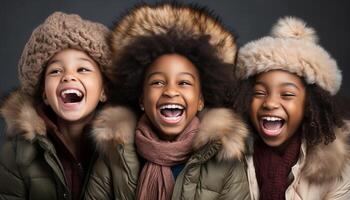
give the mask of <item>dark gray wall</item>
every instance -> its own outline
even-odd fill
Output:
[[[294,15],[303,19],[311,26],[317,30],[320,40],[321,45],[338,61],[339,66],[343,72],[343,82],[340,93],[350,97],[350,68],[347,66],[350,62],[348,58],[350,50],[350,39],[349,35],[350,31],[349,23],[350,15],[350,3],[346,0],[335,0],[337,1],[323,0],[314,1],[308,0],[201,0],[195,1],[184,1],[187,2],[194,2],[205,5],[221,16],[224,23],[239,35],[238,43],[241,45],[251,40],[267,35],[271,27],[276,21],[280,17],[287,15]],[[19,83],[17,77],[17,64],[24,46],[34,28],[44,21],[46,17],[55,11],[60,11],[79,14],[84,18],[100,22],[110,27],[115,19],[127,9],[139,1],[105,0],[62,0],[58,1],[50,0],[37,0],[33,1],[17,0],[7,0],[1,1],[0,12],[0,58],[1,62],[0,71],[0,96],[17,87]],[[0,120],[0,132],[4,127],[4,123]],[[144,1],[147,2],[156,2],[154,1]]]

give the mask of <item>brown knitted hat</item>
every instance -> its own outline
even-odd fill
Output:
[[[21,84],[22,90],[29,95],[34,95],[38,88],[38,84],[47,63],[56,53],[67,48],[71,48],[84,51],[99,64],[101,72],[105,75],[106,69],[110,64],[110,51],[107,42],[107,38],[110,32],[104,25],[86,20],[83,20],[80,16],[73,14],[67,14],[60,12],[55,12],[46,19],[44,23],[38,26],[33,32],[29,40],[25,46],[19,62],[18,69],[19,77]]]

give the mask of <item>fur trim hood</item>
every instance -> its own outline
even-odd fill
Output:
[[[144,4],[137,6],[124,15],[121,19],[117,21],[114,27],[111,39],[112,56],[116,61],[122,55],[125,48],[140,38],[157,36],[158,35],[165,35],[170,37],[169,33],[174,33],[179,38],[186,38],[199,39],[200,37],[207,36],[209,37],[209,43],[216,51],[216,56],[225,63],[233,64],[235,60],[237,49],[235,38],[229,30],[225,28],[218,18],[212,12],[198,6],[190,5],[184,5],[173,3],[159,3],[154,5]]]
[[[345,125],[343,127],[336,130],[336,140],[335,140],[327,145],[323,144],[324,143],[308,148],[302,148],[302,150],[306,150],[305,154],[306,154],[305,160],[305,164],[302,168],[301,175],[303,176],[311,182],[317,183],[321,183],[330,181],[340,177],[343,171],[346,164],[350,162],[350,121],[345,121]]]
[[[305,22],[294,17],[284,17],[286,18],[281,18],[273,28],[271,36],[264,37],[258,40],[250,42],[240,49],[237,62],[237,73],[238,77],[245,79],[263,72],[278,69],[285,70],[294,73],[303,78],[309,84],[316,84],[323,89],[329,92],[333,95],[336,94],[340,87],[342,78],[341,73],[335,60],[317,43],[318,39],[314,29],[306,26]]]
[[[194,150],[198,150],[207,144],[213,142],[218,142],[222,144],[222,148],[218,154],[218,159],[224,160],[233,159],[243,159],[246,148],[246,140],[248,139],[249,132],[246,126],[241,119],[230,110],[221,108],[219,109],[211,109],[202,113],[199,120],[201,121],[199,131],[194,140],[193,146]],[[94,138],[100,151],[105,154],[110,154],[117,145],[134,144],[134,139],[136,124],[136,117],[127,109],[123,107],[111,107],[101,112],[100,114],[94,122],[93,127],[93,132]]]

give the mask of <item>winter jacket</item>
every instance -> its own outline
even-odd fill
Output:
[[[302,142],[299,158],[296,164],[292,167],[290,175],[292,182],[286,191],[285,198],[287,200],[350,200],[350,123],[347,121],[343,128],[336,130],[336,140],[327,145],[322,143],[308,149],[305,141]],[[253,159],[251,155],[246,156],[247,164],[247,170],[252,200],[259,200],[259,190],[254,167]]]
[[[57,155],[54,145],[47,136],[47,128],[43,119],[39,116],[34,107],[31,97],[25,95],[15,90],[7,99],[1,107],[1,114],[5,121],[8,129],[5,140],[1,147],[0,154],[0,199],[36,199],[55,200],[72,199],[64,172],[64,170]]]
[[[250,199],[248,183],[244,163],[239,160],[244,159],[245,143],[248,138],[248,132],[243,122],[229,110],[225,109],[212,109],[204,113],[201,118],[201,124],[193,144],[194,152],[179,175],[176,179],[172,200],[189,199],[199,199],[203,200],[216,199]],[[138,176],[140,172],[140,162],[135,151],[134,139],[136,120],[124,116],[131,116],[116,109],[112,109],[99,119],[102,123],[99,130],[93,132],[103,158],[99,158],[92,172],[87,188],[85,199],[135,199]],[[107,135],[104,133],[111,133]]]

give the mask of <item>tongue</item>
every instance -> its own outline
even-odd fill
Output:
[[[167,117],[176,117],[180,115],[181,115],[182,111],[178,109],[165,109],[161,111],[162,114]]]
[[[77,95],[73,93],[71,94],[66,94],[63,98],[63,102],[66,103],[71,103],[80,102],[82,98]]]
[[[263,123],[264,128],[268,129],[269,130],[276,130],[281,128],[283,124],[282,125],[282,121],[268,121],[264,120]]]

